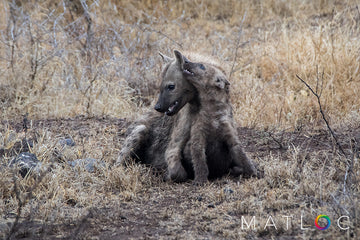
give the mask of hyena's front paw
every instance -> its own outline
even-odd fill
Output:
[[[168,172],[167,180],[170,180],[176,182],[182,182],[186,181],[188,177],[187,174],[187,173],[181,164],[179,164],[179,165],[175,167],[170,169],[169,167]]]
[[[247,156],[239,145],[235,145],[231,150],[235,165],[232,170],[230,171],[234,173],[231,175],[242,175],[245,177],[252,177],[257,175],[257,171],[253,163]]]
[[[256,177],[257,175],[257,170],[253,163],[249,158],[247,164],[244,168],[244,175],[247,177]]]
[[[201,176],[196,176],[193,182],[193,186],[194,185],[200,186],[203,185],[208,181],[207,176],[203,176],[205,175]]]
[[[246,178],[254,177],[258,176],[257,170],[256,169],[251,162],[245,166],[233,166],[230,170],[230,175],[237,177],[241,175]]]
[[[207,167],[203,167],[205,168],[202,168],[195,172],[195,176],[193,184],[196,185],[202,185],[208,181],[208,176],[209,172]]]

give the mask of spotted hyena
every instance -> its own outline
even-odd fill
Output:
[[[124,142],[117,161],[119,163],[126,163],[129,159],[134,159],[152,166],[159,170],[167,170],[167,178],[176,181],[183,181],[187,179],[188,175],[181,163],[181,158],[177,161],[167,162],[170,153],[167,151],[173,132],[182,127],[190,129],[191,123],[188,119],[192,112],[196,112],[199,104],[196,101],[197,90],[194,86],[184,79],[181,69],[184,63],[182,55],[177,55],[176,59],[171,59],[163,55],[161,55],[166,64],[162,73],[162,82],[160,88],[161,93],[158,102],[155,107],[156,111],[150,112],[135,122],[128,130],[128,135]],[[184,131],[184,135],[180,132],[176,136],[178,138],[189,139],[189,131]],[[177,155],[181,155],[184,146],[180,146],[172,147],[173,152],[178,152]],[[181,114],[176,114],[181,110]]]
[[[232,109],[230,102],[229,83],[223,70],[218,66],[212,63],[200,62],[195,62],[185,61],[184,66],[184,78],[196,87],[198,94],[199,100],[201,107],[198,113],[193,117],[190,133],[190,138],[184,151],[192,161],[195,174],[195,182],[206,182],[208,175],[208,168],[211,169],[218,167],[220,161],[225,165],[225,169],[230,169],[232,174],[237,175],[242,174],[246,176],[256,175],[256,171],[254,165],[242,150],[237,133],[236,123],[233,118]],[[211,143],[216,141],[222,143],[224,150],[227,154],[227,159],[219,157],[212,159],[207,156],[204,150]]]
[[[239,140],[236,134],[235,121],[233,120],[229,94],[229,84],[222,70],[211,62],[191,62],[178,51],[174,51],[175,57],[174,59],[161,55],[167,63],[163,71],[159,97],[155,107],[157,111],[164,114],[160,115],[154,111],[139,121],[133,126],[117,161],[122,162],[131,156],[139,159],[158,168],[166,168],[168,178],[177,181],[183,181],[194,174],[195,182],[201,183],[210,178],[222,176],[230,171],[235,174],[254,175],[255,169],[240,147]]]

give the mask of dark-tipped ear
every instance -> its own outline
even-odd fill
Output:
[[[179,51],[175,50],[174,49],[174,54],[176,59],[176,63],[180,66],[181,70],[183,67],[183,65],[185,61],[185,59],[187,60]]]
[[[170,63],[169,62],[173,61],[173,58],[169,57],[165,55],[160,52],[159,53],[159,54],[164,62],[166,63]]]

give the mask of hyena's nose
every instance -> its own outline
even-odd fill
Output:
[[[160,103],[157,103],[154,108],[156,111],[160,111],[161,110],[161,106]]]

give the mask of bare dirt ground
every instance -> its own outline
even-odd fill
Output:
[[[148,183],[142,185],[135,195],[123,198],[121,187],[105,192],[100,187],[86,201],[92,201],[91,197],[102,199],[93,203],[83,204],[77,200],[68,198],[61,210],[69,214],[60,221],[42,218],[41,211],[34,215],[26,214],[20,218],[13,237],[17,239],[239,239],[244,237],[248,239],[291,239],[295,236],[303,238],[319,239],[331,237],[350,238],[359,231],[354,219],[350,230],[340,231],[335,224],[327,232],[314,229],[313,220],[314,213],[335,205],[332,199],[322,196],[301,193],[297,188],[302,185],[301,173],[306,171],[308,163],[314,164],[313,155],[321,162],[338,153],[330,135],[326,130],[311,130],[300,129],[296,132],[270,132],[246,128],[238,128],[239,134],[245,150],[259,165],[259,169],[265,173],[262,179],[234,179],[225,176],[202,187],[193,186],[191,182],[180,184],[163,182],[161,177],[150,173],[147,167],[138,168],[139,174],[149,175]],[[58,119],[44,119],[29,121],[28,136],[33,136],[34,145],[44,140],[35,139],[44,128],[55,136],[72,136],[75,142],[94,141],[104,145],[118,146],[124,136],[124,131],[129,124],[128,120],[105,117],[101,118],[91,118],[79,116],[74,118]],[[360,128],[343,131],[336,131],[339,141],[347,152],[350,148],[348,138],[353,135],[352,141],[359,144]],[[18,132],[23,131],[23,120],[4,122],[1,124]],[[242,221],[243,215],[249,223],[252,216],[257,216],[256,229],[247,229]],[[344,172],[339,168],[339,174],[333,174],[331,181],[340,186],[344,180]],[[284,226],[284,215],[293,216],[290,229]],[[299,221],[302,215],[305,219],[309,229],[302,231]],[[268,169],[276,162],[283,169],[277,169],[276,174]],[[272,226],[265,227],[269,216],[273,218],[276,229]],[[301,175],[282,177],[282,170],[289,174],[293,171]],[[8,211],[6,220],[14,220],[16,214]],[[103,140],[104,132],[113,139]],[[293,157],[296,151],[302,151],[298,158]],[[106,171],[113,171],[111,162]],[[12,155],[11,150],[6,150],[8,155]],[[323,191],[336,192],[329,188]],[[79,209],[82,213],[74,217]],[[314,171],[319,166],[312,166]],[[295,165],[297,169],[291,170]]]

